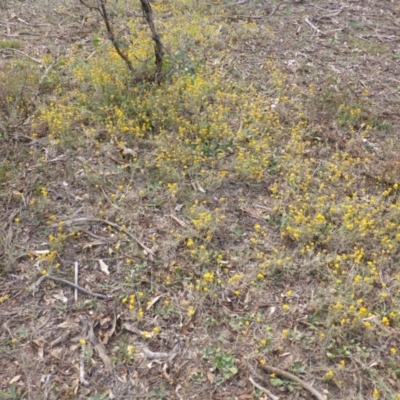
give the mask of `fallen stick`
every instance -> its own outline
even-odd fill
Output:
[[[154,252],[150,249],[143,243],[134,235],[122,227],[117,224],[110,221],[97,218],[84,217],[78,218],[64,221],[60,221],[60,223],[50,225],[53,227],[59,227],[61,223],[67,226],[75,224],[73,223],[79,224],[87,222],[97,222],[105,224],[115,228],[124,233],[139,244],[149,255],[151,260],[155,256]]]
[[[271,399],[272,400],[279,400],[280,398],[274,395],[267,389],[263,387],[254,381],[252,377],[249,377],[249,381],[258,389],[262,391],[268,395]]]
[[[78,271],[79,266],[78,262],[75,262],[74,266],[75,268],[74,273],[75,271],[74,278],[75,282],[74,282],[77,287],[78,285],[78,281],[79,269]],[[74,299],[76,303],[78,300],[78,290],[75,286],[74,293]]]
[[[79,365],[79,382],[85,386],[89,386],[89,382],[85,379],[85,375],[84,362],[86,354],[85,353],[86,346],[87,345],[83,344],[81,349],[81,353]]]
[[[88,336],[90,340],[95,347],[98,353],[104,364],[107,371],[111,371],[111,361],[108,355],[107,354],[106,349],[103,343],[95,336],[93,328],[93,322],[89,322],[89,327]]]
[[[93,292],[87,290],[82,287],[71,282],[63,279],[62,278],[58,278],[48,274],[46,274],[39,279],[34,286],[34,287],[38,287],[42,282],[43,280],[48,279],[71,286],[71,287],[76,289],[83,293],[88,295],[94,297],[106,300],[110,300],[114,297],[111,295],[106,295]]]
[[[268,17],[266,15],[265,17],[261,16],[243,15],[230,15],[226,16],[221,16],[221,18],[228,19],[250,19],[261,20],[268,19]]]
[[[124,233],[134,240],[138,244],[149,254],[151,258],[155,256],[154,252],[142,243],[136,236],[132,234],[124,228],[115,223],[114,223],[110,221],[104,220],[99,219],[98,221],[109,225],[115,228]]]
[[[320,393],[309,384],[296,376],[290,373],[275,367],[273,367],[267,364],[262,364],[261,368],[268,373],[272,373],[293,381],[297,383],[305,389],[311,393],[319,400],[327,400],[325,396]]]
[[[313,30],[314,28],[314,31],[321,35],[324,35],[322,31],[316,26],[307,18],[306,17],[305,21]]]

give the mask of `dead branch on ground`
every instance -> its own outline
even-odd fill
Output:
[[[301,386],[308,391],[319,400],[326,400],[326,397],[319,392],[313,387],[309,384],[298,377],[288,372],[275,367],[271,366],[267,364],[264,364],[260,366],[264,371],[268,373],[272,373],[280,376],[284,378],[288,379],[297,383]]]

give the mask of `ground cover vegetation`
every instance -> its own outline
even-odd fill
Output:
[[[39,31],[36,41],[5,37],[1,42],[0,119],[0,199],[1,341],[0,398],[150,398],[299,399],[313,396],[308,389],[278,371],[286,371],[312,385],[326,399],[399,399],[400,272],[399,267],[400,221],[400,171],[398,131],[399,82],[394,72],[399,70],[400,50],[387,25],[399,23],[399,11],[390,1],[384,9],[369,1],[362,7],[349,1],[334,7],[329,2],[312,3],[214,2],[168,0],[151,3],[154,19],[165,49],[162,78],[154,83],[154,45],[139,2],[123,1],[107,4],[114,31],[135,72],[130,71],[108,39],[100,17],[78,2],[62,2],[48,10],[45,1],[19,15],[20,1],[4,9],[12,33],[22,23]],[[80,292],[74,302],[72,287],[45,277],[49,275],[74,282],[74,265],[79,272],[79,286],[113,299]],[[65,32],[55,45],[53,40],[61,26]],[[377,25],[387,27],[374,36]],[[28,20],[41,11],[40,20]]]

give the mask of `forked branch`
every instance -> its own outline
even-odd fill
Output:
[[[140,0],[143,12],[148,25],[149,25],[152,35],[152,40],[154,41],[155,61],[156,69],[154,75],[154,80],[155,82],[159,81],[162,72],[163,56],[164,56],[163,45],[154,23],[152,9],[149,0]],[[123,60],[130,71],[134,73],[135,71],[132,63],[128,56],[121,48],[112,28],[105,4],[107,0],[96,0],[96,6],[86,3],[86,0],[79,0],[80,3],[92,10],[97,10],[101,16],[105,25],[109,39],[113,45],[117,53]]]

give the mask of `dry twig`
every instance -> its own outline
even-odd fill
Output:
[[[105,366],[106,370],[110,371],[111,367],[111,361],[108,355],[107,354],[105,347],[101,341],[95,336],[93,328],[93,322],[90,322],[89,325],[88,337],[95,347],[97,351]]]
[[[323,32],[316,26],[307,18],[306,17],[305,21],[315,32],[321,35],[323,35]]]
[[[262,16],[242,15],[233,15],[229,16],[229,15],[227,16],[221,16],[221,18],[228,19],[248,19],[261,20],[268,19],[267,15],[266,17]]]
[[[78,262],[75,262],[74,267],[74,282],[76,286],[78,286],[78,282],[79,266]],[[76,303],[78,300],[78,290],[76,287],[74,291],[74,297]]]
[[[85,379],[85,375],[84,362],[86,354],[85,353],[86,346],[83,343],[81,350],[81,354],[79,364],[79,380],[81,384],[85,386],[89,386],[89,382]]]
[[[249,381],[258,389],[262,391],[268,395],[272,400],[279,400],[279,397],[278,397],[274,395],[267,389],[258,384],[254,381],[252,377],[249,377]]]
[[[103,223],[115,228],[124,233],[139,244],[149,255],[151,260],[155,256],[154,252],[150,249],[143,243],[134,235],[122,227],[117,224],[110,221],[97,218],[90,218],[82,217],[84,218],[70,219],[72,220],[63,221],[64,226],[65,225],[71,225],[75,223],[78,224],[88,222],[98,222]],[[50,225],[53,226],[57,227],[60,225],[58,224],[53,224],[55,225]]]
[[[146,246],[135,236],[129,232],[125,229],[120,226],[119,225],[109,221],[105,220],[98,219],[99,222],[102,222],[111,226],[115,228],[124,233],[134,240],[149,254],[151,258],[155,256],[154,252]]]
[[[273,367],[267,364],[263,364],[265,365],[261,365],[261,367],[264,371],[268,373],[272,373],[293,381],[297,383],[303,387],[305,389],[311,393],[319,400],[326,400],[326,397],[319,392],[315,389],[309,384],[296,376],[290,373],[275,367]]]
[[[93,292],[90,291],[83,288],[82,287],[64,279],[55,277],[49,274],[46,274],[39,279],[34,286],[34,288],[36,288],[44,281],[42,280],[48,279],[53,280],[53,281],[65,284],[80,291],[81,292],[90,296],[106,300],[110,300],[114,297],[111,295],[106,295]]]

